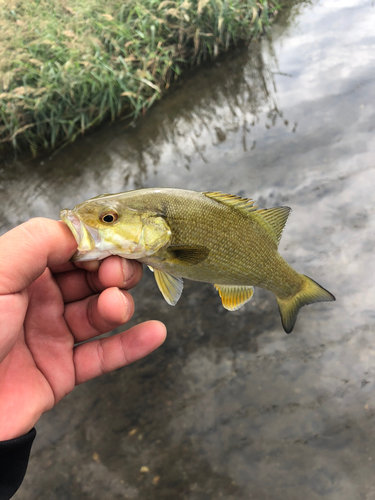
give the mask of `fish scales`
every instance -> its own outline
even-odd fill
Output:
[[[173,204],[165,211],[167,220],[172,230],[173,237],[172,245],[183,245],[187,243],[200,245],[203,241],[210,251],[206,260],[202,263],[188,269],[184,266],[174,266],[175,273],[196,281],[213,282],[220,284],[226,284],[249,285],[249,279],[252,285],[261,287],[283,294],[286,282],[291,286],[298,287],[301,282],[298,275],[286,262],[279,258],[276,265],[277,255],[277,247],[270,242],[270,238],[263,229],[246,215],[231,207],[227,207],[202,196],[201,202],[205,207],[203,218],[200,205],[184,199],[178,200],[180,203]],[[219,236],[221,245],[217,245],[218,235],[217,221],[219,212],[228,212],[226,218],[222,219]],[[274,268],[273,279],[268,279],[265,270]],[[285,276],[285,269],[293,276]],[[244,244],[247,250],[243,251]],[[193,219],[195,224],[190,224]],[[161,194],[162,199],[166,196]],[[259,254],[262,258],[258,259]]]
[[[221,296],[224,307],[234,311],[251,299],[254,286],[269,290],[276,295],[284,328],[288,333],[292,330],[300,307],[313,302],[334,300],[333,295],[309,278],[295,271],[278,253],[278,243],[290,211],[289,207],[275,207],[271,209],[257,209],[251,200],[217,192],[200,193],[187,190],[163,188],[150,188],[97,197],[77,205],[73,210],[62,210],[61,217],[69,226],[77,240],[78,248],[74,260],[100,259],[112,254],[138,259],[152,268],[159,288],[169,304],[176,305],[182,291],[182,278],[214,284]]]

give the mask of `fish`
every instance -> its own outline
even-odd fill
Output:
[[[65,209],[60,212],[61,219],[68,225],[77,242],[77,251],[72,258],[73,261],[101,260],[112,254],[128,259],[135,259],[148,266],[153,272],[160,291],[168,304],[175,305],[180,298],[183,288],[183,279],[212,283],[220,295],[223,307],[230,311],[236,311],[252,298],[256,286],[272,292],[276,297],[283,327],[287,334],[293,330],[299,310],[304,305],[325,301],[334,301],[335,297],[312,279],[294,270],[278,252],[278,246],[291,209],[285,206],[260,209],[251,199],[218,191],[212,192],[202,192],[173,188],[146,188],[121,193],[100,195],[78,204],[71,210]]]

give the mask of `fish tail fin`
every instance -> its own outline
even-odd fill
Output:
[[[335,297],[329,292],[309,277],[302,275],[303,283],[299,291],[294,295],[285,299],[277,298],[277,301],[281,317],[283,327],[286,333],[290,333],[293,329],[296,321],[299,310],[302,306],[317,302],[330,301],[336,301]]]

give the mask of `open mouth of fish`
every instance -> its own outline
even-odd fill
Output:
[[[78,245],[77,251],[71,259],[72,261],[85,260],[84,255],[90,252],[90,260],[97,258],[93,252],[97,247],[100,242],[100,238],[99,233],[95,229],[86,227],[80,219],[74,215],[74,214],[71,210],[65,209],[60,212],[60,217],[67,225],[71,231]]]

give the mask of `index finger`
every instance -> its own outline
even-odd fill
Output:
[[[43,273],[46,267],[59,266],[69,261],[77,248],[77,244],[69,228],[62,222],[41,218],[34,218],[18,226],[0,237],[0,294],[16,293],[24,289]]]
[[[101,292],[106,288],[117,287],[121,289],[129,289],[135,286],[140,280],[142,276],[142,264],[136,261],[126,260],[116,256],[110,256],[103,260],[99,268],[98,272],[90,272],[76,268],[72,271],[61,272],[53,275],[58,284],[62,293],[65,303],[81,300],[94,294]]]

